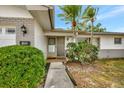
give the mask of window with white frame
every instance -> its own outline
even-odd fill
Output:
[[[15,28],[6,28],[6,33],[9,34],[15,34]]]
[[[114,38],[114,44],[122,44],[122,38],[118,37],[120,38],[116,37],[118,38]]]

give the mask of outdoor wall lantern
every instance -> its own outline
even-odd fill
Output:
[[[24,25],[22,27],[21,25],[21,30],[23,33],[23,37],[26,33],[27,35],[27,29]]]

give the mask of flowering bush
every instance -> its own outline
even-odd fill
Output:
[[[80,61],[82,63],[86,63],[84,62],[89,63],[90,63],[96,60],[97,58],[98,52],[98,48],[95,46],[86,42],[81,42],[83,41],[76,43],[68,43],[67,48],[68,48],[67,53],[67,57],[72,61]]]

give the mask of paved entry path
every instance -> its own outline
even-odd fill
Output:
[[[56,63],[51,63],[49,69],[47,76],[46,83],[45,81],[45,86],[43,87],[48,88],[73,88],[74,86],[70,79],[65,70],[65,67],[62,62],[54,62]]]

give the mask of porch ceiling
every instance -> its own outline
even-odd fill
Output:
[[[54,16],[53,12],[54,14],[54,9],[51,7],[47,6],[43,6],[39,5],[40,6],[37,5],[35,6],[27,6],[27,8],[32,15],[38,22],[44,31],[50,30],[53,29],[54,25],[54,21],[53,14]]]

